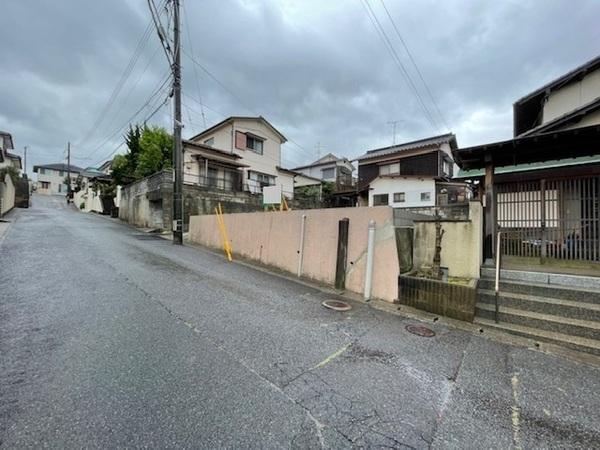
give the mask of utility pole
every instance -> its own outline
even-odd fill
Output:
[[[70,142],[68,142],[67,151],[67,204],[70,203],[71,184],[70,171]]]
[[[172,226],[173,238],[173,244],[178,245],[183,245],[183,204],[182,200],[183,182],[182,171],[183,167],[182,138],[181,99],[181,82],[180,19],[179,14],[180,0],[173,0],[174,38],[173,86],[174,102],[174,146],[173,155],[174,175],[173,198],[173,222]]]
[[[397,124],[401,122],[402,121],[396,120],[394,121],[390,121],[386,122],[390,125],[393,125],[393,145],[397,144],[396,143],[396,130]]]
[[[24,146],[24,164],[23,171],[26,177],[27,177],[27,152],[28,146]]]

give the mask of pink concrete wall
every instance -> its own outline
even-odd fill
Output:
[[[224,218],[230,240],[235,254],[296,274],[298,265],[302,216],[306,214],[303,266],[303,277],[333,285],[335,280],[338,227],[338,221],[344,218],[350,219],[349,230],[348,259],[346,278],[346,289],[363,294],[366,259],[368,224],[371,219],[376,221],[376,241],[374,258],[373,297],[391,301],[397,299],[397,280],[399,269],[393,221],[393,210],[388,206],[366,208],[339,208],[282,212],[226,214]],[[215,248],[222,248],[223,241],[214,215],[191,216],[189,238],[193,242]]]

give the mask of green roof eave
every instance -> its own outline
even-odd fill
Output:
[[[600,155],[595,155],[593,156],[586,156],[557,160],[551,160],[537,163],[523,164],[499,167],[495,167],[494,174],[502,174],[522,172],[557,168],[598,163],[600,163]],[[485,169],[479,169],[467,170],[459,169],[459,173],[452,178],[455,179],[466,179],[483,177],[485,173]]]

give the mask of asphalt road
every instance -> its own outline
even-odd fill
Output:
[[[432,339],[408,334],[404,326],[415,322],[356,303],[349,313],[335,313],[319,306],[327,295],[315,289],[224,260],[221,256],[194,248],[173,246],[170,242],[149,236],[112,219],[78,212],[63,205],[63,199],[36,196],[31,209],[11,212],[11,225],[0,244],[0,446],[7,448],[157,447],[312,448],[384,447],[409,448],[600,448],[600,370],[536,351],[500,344],[476,335],[436,325]]]

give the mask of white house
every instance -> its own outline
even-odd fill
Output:
[[[45,195],[66,195],[67,191],[67,186],[65,182],[65,178],[69,172],[72,181],[72,185],[83,170],[82,168],[72,165],[68,166],[67,164],[57,163],[58,164],[34,165],[33,170],[37,175],[37,193]]]
[[[341,158],[329,152],[328,154],[308,165],[297,167],[292,170],[311,177],[320,179],[327,182],[335,183],[337,191],[354,185],[352,175],[355,168],[347,158]]]
[[[288,140],[262,116],[252,117],[232,116],[207,129],[184,142],[184,183],[201,185],[223,190],[246,191],[253,193],[261,193],[264,186],[280,185],[283,195],[293,199],[294,186],[320,182],[281,167],[281,145]]]
[[[108,184],[111,180],[111,176],[105,172],[111,168],[105,163],[99,168],[88,167],[80,172],[75,183],[74,189],[73,202],[76,207],[85,212],[110,213],[110,211],[104,211],[104,206],[102,200],[100,191],[97,184]]]

